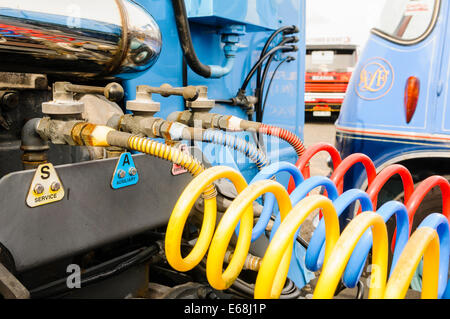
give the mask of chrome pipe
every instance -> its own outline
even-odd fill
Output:
[[[132,78],[151,67],[157,60],[161,51],[162,41],[160,29],[151,15],[142,7],[131,0],[53,0],[47,1],[25,0],[0,0],[0,72],[36,73],[56,75],[75,78]]]

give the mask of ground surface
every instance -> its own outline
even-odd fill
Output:
[[[311,146],[320,142],[325,142],[334,145],[335,143],[335,127],[333,122],[329,121],[315,121],[313,122],[306,122],[304,130],[304,143],[305,147]],[[330,170],[327,165],[327,160],[329,156],[326,152],[321,152],[316,155],[311,161],[311,176],[318,175],[326,176],[329,174]]]

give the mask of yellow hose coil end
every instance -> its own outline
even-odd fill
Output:
[[[199,196],[203,193],[205,188],[213,184],[214,181],[223,178],[227,178],[234,184],[238,193],[247,187],[246,181],[240,173],[231,168],[222,166],[217,166],[208,169],[193,179],[184,190],[177,202],[170,217],[167,228],[165,240],[165,250],[167,259],[170,265],[175,269],[179,271],[186,271],[190,270],[200,263],[207,251],[213,235],[216,223],[216,216],[217,212],[216,203],[216,198],[205,199],[204,215],[199,237],[191,252],[184,259],[181,255],[181,244],[182,234],[188,217],[191,210]]]
[[[340,235],[339,228],[339,220],[331,200],[324,196],[318,195],[312,195],[302,200],[294,207],[281,224],[272,239],[262,261],[255,285],[255,298],[262,299],[275,298],[279,298],[285,282],[288,272],[295,234],[301,225],[311,213],[317,209],[322,209],[325,222],[326,238],[325,263]]]
[[[282,185],[272,180],[264,180],[253,183],[239,194],[226,211],[221,220],[213,237],[207,259],[207,265],[206,269],[208,281],[213,288],[220,290],[229,288],[239,275],[245,263],[249,251],[253,226],[253,203],[257,198],[266,193],[273,193],[277,200],[281,214],[282,219],[288,214],[291,209],[291,204],[288,193]],[[240,221],[239,235],[233,256],[226,269],[222,274],[224,258],[230,241],[239,221]]]
[[[438,233],[433,229],[429,227],[421,227],[414,232],[407,243],[400,256],[387,284],[384,297],[387,299],[393,299],[404,298],[410,285],[411,281],[421,259],[424,258],[423,269],[422,292],[421,297],[425,299],[436,299],[438,295],[439,263],[439,255],[440,247]]]
[[[387,276],[388,248],[388,243],[387,230],[383,218],[375,212],[364,212],[353,219],[343,231],[323,268],[318,280],[314,293],[313,298],[318,299],[329,299],[333,298],[336,288],[343,273],[350,257],[361,237],[365,233],[369,227],[372,227],[373,244],[372,253],[372,264],[371,280],[369,290],[369,298],[374,299],[379,299],[383,298]]]

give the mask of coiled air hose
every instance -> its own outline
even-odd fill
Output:
[[[301,182],[299,170],[291,175],[297,176],[297,188],[289,195],[285,188],[273,180],[259,179],[258,175],[267,177],[293,164],[285,163],[275,163],[263,169],[248,186],[240,174],[229,167],[214,167],[198,175],[188,186],[179,199],[180,203],[195,201],[207,185],[220,178],[229,178],[235,185],[239,194],[226,211],[213,234],[215,225],[208,225],[210,242],[202,240],[202,256],[198,256],[198,262],[208,251],[206,272],[209,283],[216,289],[227,289],[239,275],[247,257],[251,240],[258,236],[253,227],[253,217],[251,206],[254,200],[266,193],[272,193],[279,206],[279,226],[271,232],[271,240],[262,260],[255,285],[255,298],[278,298],[286,280],[295,239],[300,226],[311,212],[321,208],[324,217],[312,237],[307,250],[307,267],[316,270],[323,266],[314,294],[314,298],[332,298],[343,273],[344,284],[352,285],[358,282],[369,252],[372,246],[372,272],[369,298],[403,298],[420,260],[424,255],[424,264],[422,297],[427,298],[443,297],[447,286],[449,247],[448,214],[430,214],[409,239],[409,234],[414,210],[408,210],[408,206],[417,208],[424,196],[422,191],[431,189],[430,180],[446,189],[441,178],[435,177],[426,180],[412,193],[410,180],[405,168],[394,166],[376,176],[372,174],[374,167],[369,158],[360,155],[351,156],[336,167],[331,179],[317,176]],[[350,190],[340,195],[336,186],[350,166],[362,161],[371,179],[368,194],[358,190]],[[406,205],[394,201],[388,202],[373,213],[379,190],[392,175],[401,174],[407,194]],[[395,214],[397,220],[397,237],[389,279],[387,283],[388,251],[386,221]],[[360,201],[363,212],[357,215],[340,234],[338,217],[347,206],[356,200]],[[222,274],[223,261],[232,235],[239,223],[238,237],[232,260]],[[179,271],[187,270],[169,260],[171,254],[180,249],[177,243],[170,244],[166,243],[166,254],[171,265]],[[325,186],[329,198],[319,195],[306,197],[310,189],[321,185]],[[181,234],[184,223],[177,227],[168,227],[166,241],[176,238],[175,233]],[[264,208],[259,221],[268,219],[264,214],[272,213],[272,207]],[[183,206],[177,203],[174,213]],[[187,268],[192,269],[197,264],[193,262]]]

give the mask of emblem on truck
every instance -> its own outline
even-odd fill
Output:
[[[376,100],[386,95],[391,89],[394,82],[394,72],[390,63],[382,58],[371,58],[364,63],[360,72],[358,82],[355,88],[357,95],[361,98],[367,100]]]

